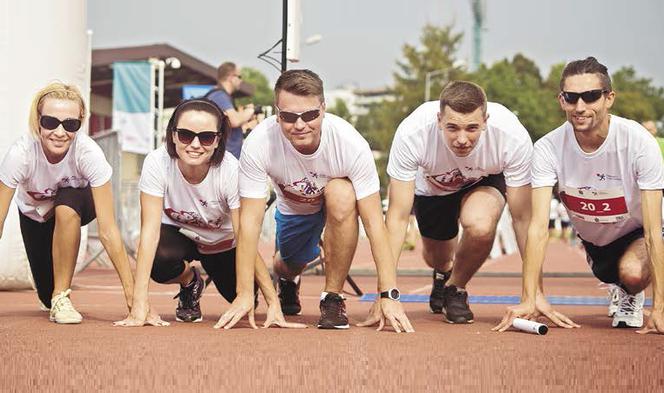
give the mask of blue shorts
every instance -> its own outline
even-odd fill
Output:
[[[320,255],[319,241],[325,224],[325,215],[323,209],[316,213],[309,215],[282,215],[277,208],[275,211],[276,229],[276,249],[280,252],[281,258],[285,263],[291,265],[302,266],[315,259]]]

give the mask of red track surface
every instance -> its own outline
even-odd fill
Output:
[[[184,391],[267,391],[372,392],[453,390],[486,391],[659,391],[664,384],[661,368],[664,337],[653,335],[641,336],[630,330],[612,329],[604,307],[559,306],[560,310],[582,325],[582,329],[568,330],[554,328],[544,337],[514,331],[501,334],[489,331],[502,317],[505,305],[473,305],[476,323],[469,325],[450,325],[442,322],[439,315],[429,314],[427,304],[405,304],[408,314],[416,330],[415,334],[398,334],[354,327],[346,331],[324,331],[313,328],[319,315],[317,305],[324,278],[317,276],[304,276],[302,288],[303,315],[291,319],[311,325],[307,330],[250,330],[247,323],[228,331],[214,330],[212,326],[227,305],[212,287],[205,293],[202,304],[205,320],[198,325],[173,322],[177,287],[152,284],[151,300],[163,317],[173,323],[170,327],[117,328],[110,323],[125,317],[118,279],[112,271],[92,267],[75,278],[73,301],[85,319],[81,325],[59,326],[49,322],[47,313],[39,310],[35,292],[0,292],[0,340],[3,349],[0,369],[3,391]],[[603,296],[594,278],[551,278],[545,280],[547,294]],[[520,294],[520,278],[476,277],[468,286],[469,293],[477,295]],[[401,277],[399,283],[403,293],[429,293],[430,278],[423,277]],[[348,296],[347,308],[352,322],[363,320],[370,305]],[[375,277],[356,277],[358,284],[368,293],[375,287]],[[548,256],[562,261],[565,250],[553,248]],[[571,250],[576,256],[575,266],[583,271],[581,254]],[[263,301],[256,317],[262,322],[265,310]],[[485,267],[496,269],[503,262]]]

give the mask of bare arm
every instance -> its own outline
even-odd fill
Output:
[[[148,308],[148,299],[150,276],[154,260],[160,237],[161,223],[161,216],[163,208],[163,198],[140,192],[141,216],[141,226],[136,267],[136,279],[134,293],[133,304],[146,313],[143,317],[147,316]]]
[[[513,225],[520,254],[523,259],[526,249],[526,240],[527,238],[529,225],[531,221],[532,202],[531,201],[531,186],[530,184],[518,187],[507,187],[506,194],[506,198],[512,220]]]
[[[230,309],[224,313],[214,327],[228,329],[233,327],[245,314],[249,313],[250,324],[255,328],[253,316],[254,290],[254,278],[256,261],[258,253],[258,244],[262,222],[265,210],[266,200],[262,198],[241,198],[239,235],[237,239],[236,271],[237,279],[237,297],[233,302]]]
[[[3,233],[4,225],[8,212],[9,207],[15,191],[15,189],[7,186],[4,183],[0,182],[0,239]]]
[[[528,229],[523,266],[523,290],[521,304],[509,307],[501,322],[491,330],[504,332],[512,325],[512,321],[516,318],[522,318],[529,319],[543,314],[558,326],[569,328],[576,328],[581,327],[564,315],[553,309],[543,295],[542,290],[541,276],[546,247],[548,240],[548,221],[552,191],[552,186],[532,189],[532,215]]]
[[[390,248],[383,246],[390,243],[388,243],[389,236],[383,219],[379,194],[375,193],[357,201],[358,210],[370,242],[371,251],[375,261],[378,277],[378,291],[384,291],[391,288],[396,287],[396,266],[393,255]]]
[[[539,187],[532,190],[532,208],[530,222],[528,228],[525,252],[522,251],[523,259],[523,288],[522,301],[534,305],[535,303],[537,292],[543,290],[540,286],[540,278],[542,273],[546,247],[548,242],[548,222],[552,192],[552,187]]]
[[[389,189],[389,205],[386,217],[386,225],[389,235],[390,246],[395,261],[395,265],[397,265],[407,230],[410,214],[412,208],[414,197],[414,181],[402,181],[391,178]]]
[[[644,222],[644,234],[646,250],[650,261],[653,293],[653,303],[651,315],[645,327],[638,332],[642,333],[655,332],[664,333],[664,243],[662,239],[662,210],[661,206],[662,200],[662,190],[641,190],[642,213]]]
[[[229,109],[223,112],[228,116],[230,123],[231,127],[235,128],[240,127],[245,123],[249,121],[254,115],[254,108],[253,104],[248,104],[250,105],[245,106],[243,110],[237,111],[234,109]]]
[[[115,221],[112,190],[110,181],[101,186],[91,188],[98,224],[100,239],[118,274],[124,291],[128,308],[131,309],[134,286],[133,278],[126,251],[121,236],[120,232]]]
[[[257,251],[255,261],[255,278],[265,299],[268,304],[271,304],[278,301],[277,295],[270,276],[264,261],[259,253]],[[239,236],[239,230],[240,214],[239,209],[233,209],[231,212],[232,223],[236,238]]]
[[[379,193],[377,192],[357,201],[358,210],[370,243],[371,250],[375,261],[378,277],[378,291],[381,292],[396,287],[396,265],[394,256],[390,247],[385,247],[388,243],[390,238],[383,217]],[[396,332],[404,331],[409,332],[415,332],[404,311],[400,302],[389,299],[381,299],[373,307],[369,318],[358,326],[369,326],[377,322],[380,322],[378,330],[382,328],[386,318]]]

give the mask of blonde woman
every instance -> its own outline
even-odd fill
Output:
[[[78,89],[74,86],[58,82],[50,84],[38,92],[33,99],[29,116],[30,134],[22,136],[8,150],[0,166],[0,237],[12,198],[15,193],[19,212],[21,233],[40,302],[50,309],[50,320],[57,323],[69,324],[82,322],[82,316],[73,306],[70,299],[72,278],[78,254],[80,239],[80,227],[97,218],[100,238],[120,278],[128,307],[132,304],[133,279],[128,260],[114,216],[112,189],[110,181],[112,170],[99,146],[87,135],[80,131],[86,119],[86,106]]]

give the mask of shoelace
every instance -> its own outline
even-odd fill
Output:
[[[328,312],[331,311],[334,316],[341,316],[345,315],[345,303],[340,299],[332,298],[330,299],[324,299],[324,303],[328,304],[331,307],[324,307],[322,311],[322,318],[328,317]]]
[[[637,295],[631,295],[627,293],[624,289],[618,286],[618,290],[620,302],[619,303],[619,312],[626,314],[632,314],[640,311],[642,308],[637,299]]]
[[[71,289],[67,289],[66,291],[62,292],[55,297],[57,298],[52,307],[55,311],[75,311],[70,299],[69,298],[70,292],[71,294]]]
[[[173,299],[179,298],[180,303],[181,307],[186,308],[191,308],[194,306],[193,295],[193,284],[191,288],[187,287],[182,287],[180,291],[175,295]]]

